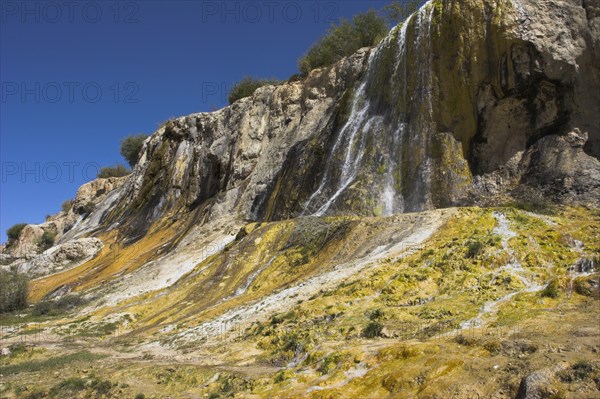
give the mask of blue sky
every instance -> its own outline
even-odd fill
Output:
[[[72,198],[80,185],[93,179],[99,167],[124,162],[119,154],[120,138],[133,133],[152,133],[162,121],[172,117],[224,107],[228,88],[245,75],[260,77],[286,79],[297,72],[297,60],[338,18],[348,18],[370,8],[381,9],[388,1],[114,1],[0,1],[0,81],[1,85],[0,114],[0,219],[1,241],[6,239],[5,230],[17,222],[42,223],[47,214],[55,214],[65,199]]]

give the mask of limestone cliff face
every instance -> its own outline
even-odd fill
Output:
[[[376,49],[365,49],[332,67],[314,71],[303,81],[261,88],[254,95],[215,113],[191,115],[171,121],[146,141],[141,161],[105,219],[108,224],[123,222],[133,232],[144,233],[142,225],[163,215],[201,208],[204,220],[226,215],[249,220],[271,220],[310,214],[352,213],[379,215],[475,202],[492,191],[481,190],[482,180],[496,179],[495,193],[511,193],[526,182],[528,188],[546,191],[556,182],[543,176],[554,171],[537,168],[534,177],[527,170],[498,181],[496,173],[521,160],[521,156],[537,142],[548,135],[563,136],[577,128],[589,137],[586,144],[577,147],[578,157],[586,157],[595,173],[577,174],[580,163],[569,164],[574,186],[587,186],[586,199],[598,194],[597,165],[592,158],[600,156],[599,91],[598,2],[554,1],[463,0],[450,2],[432,1],[391,32]],[[581,192],[556,190],[556,200],[579,200]],[[561,146],[539,145],[539,151],[561,153]]]
[[[600,198],[599,162],[600,152],[600,10],[600,1],[467,0],[443,1],[430,1],[397,28],[375,49],[364,49],[328,68],[316,70],[303,80],[260,88],[255,94],[217,112],[195,114],[170,121],[146,140],[138,166],[123,185],[107,194],[88,218],[73,229],[63,240],[117,227],[131,241],[144,235],[152,222],[167,217],[174,221],[187,218],[195,225],[223,217],[238,220],[276,220],[299,216],[344,213],[381,215],[490,201],[496,196],[522,195],[539,192],[556,201],[593,202]],[[579,144],[564,144],[571,131]]]
[[[0,268],[18,267],[22,272],[26,272],[33,276],[46,274],[81,263],[98,253],[102,247],[102,242],[96,238],[76,238],[77,234],[89,233],[93,230],[85,227],[90,225],[91,214],[98,205],[104,202],[110,192],[121,186],[127,178],[123,177],[120,178],[107,178],[97,179],[83,185],[79,188],[74,199],[70,202],[70,206],[57,214],[49,217],[43,224],[32,224],[25,226],[18,240],[9,246],[4,245],[0,251]],[[40,244],[40,240],[46,231],[53,234],[55,245],[46,250]]]

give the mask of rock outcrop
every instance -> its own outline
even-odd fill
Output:
[[[2,264],[6,267],[15,266],[20,270],[37,276],[63,269],[67,264],[73,265],[78,261],[84,261],[96,254],[103,246],[99,238],[86,238],[73,240],[72,229],[85,221],[96,206],[104,201],[109,193],[119,187],[126,181],[126,177],[119,178],[107,178],[97,179],[83,185],[78,189],[75,199],[70,202],[70,206],[57,214],[49,217],[44,223],[37,225],[28,225],[24,227],[17,241],[8,246],[3,247],[1,253]],[[56,245],[46,251],[40,244],[40,240],[46,231],[50,232]]]
[[[275,220],[311,214],[353,213],[363,215],[380,215],[483,202],[493,192],[522,196],[537,190],[557,201],[593,202],[598,199],[599,122],[595,111],[600,107],[597,4],[590,2],[473,1],[454,2],[431,1],[390,34],[375,50],[364,49],[331,67],[313,71],[305,80],[264,87],[229,107],[210,114],[196,114],[172,120],[146,141],[141,160],[104,220],[108,226],[119,222],[132,238],[144,234],[144,226],[166,214],[175,215],[202,208],[203,220],[229,215],[243,220]]]
[[[271,221],[306,215],[351,214],[374,216],[460,205],[492,203],[514,196],[530,197],[533,193],[553,201],[593,204],[599,200],[600,122],[596,112],[600,107],[600,84],[599,9],[597,1],[466,0],[447,2],[431,1],[394,30],[374,49],[364,49],[332,66],[315,70],[302,80],[260,88],[255,94],[217,112],[195,114],[171,120],[145,141],[141,157],[132,174],[122,180],[93,182],[81,188],[72,210],[52,222],[61,242],[116,228],[127,243],[139,240],[157,220],[188,221],[191,226],[222,218],[243,221]],[[83,220],[79,215],[91,200],[95,205],[91,214]],[[32,226],[25,236],[35,239],[41,230]]]
[[[9,266],[3,268],[16,267],[19,272],[26,273],[31,277],[37,277],[68,269],[76,266],[90,259],[98,253],[103,247],[102,241],[94,237],[90,237],[71,240],[63,244],[58,244],[40,254],[34,255],[30,255],[24,258],[18,258],[12,261]]]

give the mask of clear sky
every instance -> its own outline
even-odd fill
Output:
[[[327,29],[330,24],[371,8],[380,9],[389,1],[346,0],[342,1],[111,1],[16,1],[0,0],[0,80],[1,84],[0,115],[0,218],[1,242],[6,239],[5,230],[17,222],[42,223],[47,214],[55,214],[65,199],[73,198],[78,187],[94,178],[99,167],[124,162],[119,154],[120,138],[133,133],[152,133],[160,123],[172,117],[224,107],[228,88],[245,75],[270,78],[286,79],[297,72],[297,60]]]

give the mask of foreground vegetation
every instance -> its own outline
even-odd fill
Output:
[[[5,383],[0,389],[0,397],[69,397],[159,398],[163,397],[328,398],[458,397],[482,397],[515,398],[524,377],[539,370],[547,374],[542,389],[557,399],[594,395],[600,385],[600,366],[596,352],[600,347],[598,272],[578,274],[575,267],[582,258],[597,263],[600,252],[600,215],[597,210],[545,208],[543,214],[510,207],[493,209],[463,208],[429,240],[404,257],[381,259],[376,266],[308,297],[298,297],[289,308],[212,340],[188,332],[186,340],[175,338],[189,326],[211,317],[200,298],[193,306],[182,300],[201,288],[206,274],[193,273],[164,296],[143,295],[115,308],[105,307],[84,317],[71,309],[23,326],[20,334],[3,333],[7,343],[25,337],[26,346],[1,360]],[[307,277],[314,261],[319,274],[329,267],[328,250],[349,251],[360,242],[355,235],[370,232],[373,240],[377,235],[374,226],[385,226],[389,218],[346,219],[327,218],[319,220],[289,221],[246,227],[246,236],[225,252],[198,267],[218,268],[220,260],[239,252],[239,266],[230,268],[245,273],[242,265],[251,265],[266,248],[278,256],[239,297],[218,303],[218,312],[277,290],[273,284],[285,284],[288,275]],[[215,284],[214,297],[226,298],[237,286]],[[480,317],[484,324],[465,328],[463,323],[478,317],[485,305],[499,301]],[[499,215],[506,215],[506,227],[515,235],[501,235]],[[518,275],[530,279],[540,287],[530,291]],[[513,256],[522,267],[515,272],[506,266]],[[60,378],[54,378],[52,371],[61,368]],[[227,280],[247,281],[231,275]],[[187,359],[177,365],[173,359]]]
[[[19,273],[15,270],[5,271],[7,270],[0,270],[0,314],[20,310],[26,308],[28,304],[28,280],[26,276]]]

